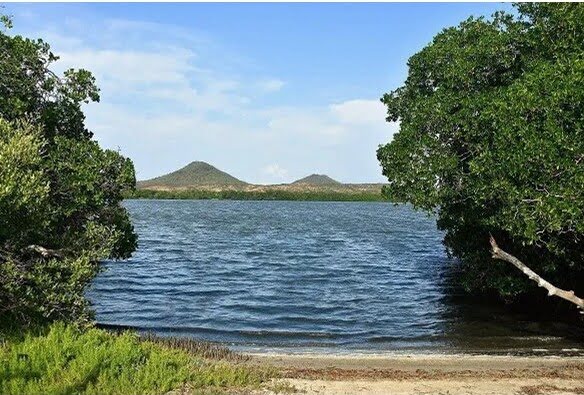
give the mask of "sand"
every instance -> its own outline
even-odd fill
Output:
[[[305,355],[253,354],[252,363],[273,365],[282,370],[283,378],[280,382],[291,384],[298,390],[308,394],[361,394],[365,395],[382,394],[495,394],[499,395],[514,394],[536,395],[541,394],[584,394],[584,357],[538,357],[451,355],[401,355],[397,356],[371,355],[361,355],[343,356],[315,354]]]

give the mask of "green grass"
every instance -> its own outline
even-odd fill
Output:
[[[388,201],[381,192],[355,191],[349,191],[345,192],[321,190],[317,191],[286,191],[280,190],[248,191],[230,190],[216,191],[197,189],[166,191],[139,189],[128,195],[127,198],[140,199],[210,199],[233,200],[285,200],[308,201]]]
[[[128,332],[117,334],[98,329],[80,330],[72,326],[58,323],[42,331],[20,335],[2,336],[3,340],[0,344],[0,393],[4,395],[17,394],[162,394],[174,389],[186,388],[194,393],[220,393],[227,390],[238,390],[257,389],[274,377],[276,371],[265,368],[253,367],[227,360],[212,360],[152,339],[141,340],[138,335]]]

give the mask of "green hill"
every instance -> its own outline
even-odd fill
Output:
[[[224,172],[205,162],[195,161],[180,169],[171,173],[148,180],[137,182],[137,188],[154,187],[177,188],[193,187],[205,185],[222,186],[239,186],[246,185],[246,183]]]
[[[341,183],[333,179],[326,175],[317,174],[313,174],[295,181],[291,184],[298,184],[319,185],[341,185]]]

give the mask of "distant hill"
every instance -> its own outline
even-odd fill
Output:
[[[157,187],[178,188],[202,186],[204,185],[209,186],[242,186],[248,184],[224,172],[205,162],[195,161],[182,168],[168,174],[144,181],[140,181],[136,184],[138,188]]]
[[[327,201],[386,201],[387,199],[382,193],[382,184],[343,184],[325,175],[319,174],[313,174],[289,184],[261,185],[246,183],[224,172],[205,162],[193,162],[182,168],[165,175],[148,180],[137,182],[137,190],[127,195],[126,198],[167,199],[212,199],[259,200],[304,200]]]
[[[313,174],[295,181],[291,184],[298,184],[319,185],[341,185],[341,183],[333,179],[326,175],[317,174]]]

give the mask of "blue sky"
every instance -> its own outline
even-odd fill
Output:
[[[384,108],[379,102],[380,95],[401,85],[407,74],[407,59],[430,42],[433,36],[445,27],[455,25],[469,16],[490,15],[498,9],[511,9],[510,5],[497,3],[277,4],[182,4],[126,3],[68,4],[7,4],[4,11],[14,16],[14,33],[44,38],[61,58],[54,66],[55,71],[82,67],[94,72],[101,90],[101,103],[86,105],[87,124],[103,146],[119,150],[134,160],[139,180],[167,173],[195,160],[206,161],[243,180],[255,183],[274,183],[289,182],[312,173],[324,173],[343,182],[384,182],[374,153],[378,145],[389,141],[400,126],[384,122]]]

